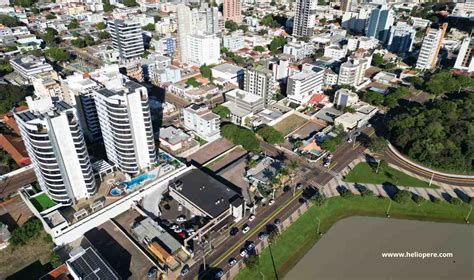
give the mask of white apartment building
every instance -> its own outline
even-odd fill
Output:
[[[294,103],[300,104],[304,104],[309,101],[309,100],[314,93],[320,92],[324,82],[324,69],[317,67],[313,67],[312,70],[304,70],[289,77],[287,87],[287,96],[289,100]]]
[[[274,89],[275,81],[273,76],[273,72],[267,69],[260,66],[255,68],[248,68],[245,70],[244,83],[244,90],[248,92],[259,96],[264,99],[265,108],[270,105],[275,94],[275,87]]]
[[[144,44],[140,22],[130,19],[115,19],[108,22],[108,29],[110,33],[112,38],[113,48],[119,52],[119,55],[122,60],[127,61],[139,58],[143,55],[144,51]]]
[[[327,86],[332,86],[337,84],[338,78],[338,74],[334,72],[331,68],[328,68],[324,70],[324,85]]]
[[[27,96],[29,110],[20,112],[14,114],[26,148],[31,159],[38,182],[42,190],[48,193],[53,200],[66,205],[75,204],[78,200],[91,197],[96,191],[96,184],[86,146],[78,120],[75,108],[63,101],[54,100],[50,97],[34,100]]]
[[[343,14],[341,26],[346,29],[359,33],[363,33],[371,11],[371,7],[363,7],[365,8],[361,8],[358,12],[346,12]]]
[[[72,105],[76,107],[82,131],[86,138],[91,142],[97,141],[102,138],[100,126],[97,112],[94,99],[94,90],[100,87],[98,83],[87,77],[85,77],[81,74],[77,73],[73,75],[67,76],[67,78],[61,81],[62,86],[66,96],[69,96],[69,99],[73,100]]]
[[[286,83],[287,79],[292,73],[292,71],[290,67],[290,60],[287,58],[282,58],[284,57],[280,58],[270,62],[271,67],[273,72],[273,76],[275,81]]]
[[[334,105],[339,108],[349,107],[355,104],[359,101],[359,99],[358,95],[350,90],[342,88],[337,91],[336,91],[334,99]]]
[[[230,120],[237,125],[247,126],[246,119],[251,117],[264,109],[264,103],[263,98],[257,95],[249,93],[240,89],[235,89],[225,93],[226,102],[222,105],[226,107],[230,110]]]
[[[371,59],[364,58],[360,59],[353,59],[349,60],[341,65],[340,68],[338,80],[338,85],[347,85],[356,87],[363,83],[364,77],[365,72],[370,65]]]
[[[470,73],[474,72],[474,37],[468,37],[463,40],[463,41],[461,46],[457,57],[455,63],[454,68],[457,69]]]
[[[236,51],[245,47],[245,43],[244,39],[243,32],[239,30],[232,33],[233,34],[223,36],[223,47],[224,47],[231,51]]]
[[[104,81],[108,78],[112,83],[103,83],[106,87],[95,90],[94,97],[103,138],[107,155],[109,161],[113,162],[119,169],[126,173],[135,175],[144,169],[151,166],[156,160],[156,155],[147,88],[127,78],[119,73],[115,73],[116,77],[100,77],[101,73],[98,73],[100,80]]]
[[[327,57],[331,58],[338,61],[346,57],[347,53],[347,46],[342,46],[335,44],[334,45],[330,45],[325,47],[324,50],[324,56]]]
[[[313,34],[315,23],[315,17],[316,13],[317,1],[315,0],[298,0],[296,4],[296,8],[295,15],[293,23],[293,36],[297,37],[310,36]]]
[[[15,58],[10,60],[10,63],[12,67],[21,77],[27,81],[31,81],[34,76],[40,73],[53,71],[52,66],[45,61],[44,57],[38,57],[31,55],[26,55],[28,56],[23,56]]]
[[[313,54],[313,50],[314,50],[312,45],[307,43],[293,40],[285,45],[283,49],[283,53],[292,56],[293,60],[297,61],[309,56]]]
[[[444,23],[440,29],[435,29],[429,28],[426,35],[424,39],[421,47],[416,65],[416,68],[421,69],[433,69],[436,65],[438,58],[438,56],[442,43],[447,27],[447,23]]]
[[[220,138],[220,117],[216,114],[212,112],[206,107],[195,104],[192,104],[187,107],[183,109],[184,127],[194,132],[198,136],[203,139],[209,142],[215,141]]]
[[[230,83],[236,86],[239,86],[243,84],[244,74],[245,73],[244,68],[231,64],[225,63],[216,66],[211,69],[212,73],[212,77],[215,79],[221,79],[226,83]]]
[[[212,34],[193,34],[187,36],[187,49],[188,57],[186,62],[189,64],[193,64],[198,66],[214,64],[219,63],[220,59],[220,39],[216,35]]]

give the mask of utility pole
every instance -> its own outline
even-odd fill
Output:
[[[433,171],[429,184],[430,187],[431,185],[434,177],[434,173]]]

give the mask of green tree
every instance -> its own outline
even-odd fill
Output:
[[[11,234],[9,241],[12,246],[18,246],[26,244],[30,239],[40,234],[43,229],[41,222],[37,219],[32,219],[34,220],[30,220],[21,226],[15,229]]]
[[[233,21],[226,21],[225,24],[225,28],[229,30],[231,32],[236,31],[239,27],[239,25]]]
[[[406,190],[399,190],[394,194],[393,199],[396,202],[400,204],[404,204],[408,203],[411,199],[412,195],[412,193]]]
[[[40,14],[40,10],[36,7],[32,7],[31,10],[31,12],[35,15],[39,15]]]
[[[70,59],[70,55],[65,50],[57,48],[50,48],[45,51],[45,56],[51,60],[58,62],[69,61]]]
[[[207,78],[210,80],[212,80],[212,66],[204,64],[199,68],[201,73],[202,77]]]
[[[231,112],[230,111],[226,106],[221,105],[217,105],[216,107],[212,109],[212,113],[213,112],[218,115],[219,115],[221,119],[225,119],[228,118]]]
[[[262,46],[256,46],[252,49],[255,51],[260,52],[258,53],[263,53],[265,50],[266,49]]]
[[[54,13],[50,13],[48,14],[44,17],[48,20],[56,19],[57,17]]]
[[[242,147],[248,151],[256,152],[260,151],[260,144],[254,133],[246,128],[240,127],[234,124],[225,124],[221,129],[221,135],[232,142],[237,145],[242,145]]]
[[[117,7],[115,6],[110,4],[110,0],[102,0],[104,12],[111,12]]]
[[[53,268],[56,268],[62,265],[63,263],[61,259],[57,253],[53,250],[52,249],[50,256],[50,263]]]
[[[19,6],[26,8],[28,8],[32,6],[37,2],[34,0],[15,0],[14,3]]]
[[[107,26],[106,23],[102,22],[100,22],[96,24],[96,27],[98,30],[102,30],[106,29]]]
[[[2,77],[6,74],[13,72],[13,69],[11,65],[8,61],[4,60],[0,60],[0,77]]]
[[[271,144],[276,144],[284,142],[284,137],[281,132],[278,131],[274,128],[270,126],[263,126],[263,127],[257,130],[257,134],[261,136],[265,141]]]
[[[102,31],[100,32],[99,32],[97,36],[102,40],[108,39],[112,36],[106,31]]]
[[[251,270],[253,270],[257,268],[259,264],[259,256],[254,254],[252,254],[246,259],[245,263],[247,268]]]
[[[15,27],[20,25],[20,23],[18,19],[14,17],[8,15],[2,14],[4,15],[0,15],[0,24],[10,27]]]
[[[194,87],[197,88],[201,86],[201,82],[200,84],[194,77],[189,78],[186,82],[186,84]]]
[[[80,24],[78,20],[77,19],[73,19],[68,25],[69,26],[67,26],[69,30],[71,30],[76,29],[80,27]]]
[[[155,31],[155,24],[150,23],[150,24],[147,25],[143,27],[143,30],[152,32]]]
[[[94,39],[90,34],[86,34],[84,37],[84,41],[87,46],[91,46],[95,44],[95,40]]]
[[[378,159],[383,155],[387,147],[387,143],[386,140],[380,137],[374,137],[372,138],[371,138],[369,143],[369,147],[368,147],[370,151],[378,161],[376,172],[377,173],[378,173],[382,160]]]
[[[127,7],[134,7],[138,6],[138,3],[134,0],[123,0],[122,3],[124,5]]]
[[[448,93],[456,91],[459,89],[459,84],[456,78],[454,78],[452,73],[448,71],[442,71],[444,72],[437,73],[431,76],[428,82],[426,83],[428,91],[435,96],[439,96]]]
[[[287,41],[286,38],[285,38],[281,36],[278,36],[273,38],[268,48],[272,54],[275,54],[286,45]]]
[[[317,207],[321,207],[322,206],[326,203],[327,199],[324,193],[319,191],[317,191],[311,198],[311,199],[315,204]]]
[[[45,29],[45,33],[43,34],[42,38],[46,44],[46,45],[51,46],[56,44],[58,40],[57,36],[58,34],[57,30],[48,27],[48,28]]]
[[[18,86],[7,84],[0,84],[0,114],[4,114],[11,110],[13,106],[17,105],[18,103],[23,101],[24,100],[26,96],[26,92],[24,88]]]
[[[247,25],[243,24],[239,25],[238,29],[242,30],[244,33],[248,32],[248,28],[249,29]]]
[[[383,65],[384,63],[385,65],[385,61],[382,55],[377,53],[375,55],[374,53],[372,60],[372,64],[377,67],[379,67]]]

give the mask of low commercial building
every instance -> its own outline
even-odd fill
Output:
[[[334,124],[337,126],[341,125],[345,131],[349,131],[358,128],[362,127],[368,123],[368,122],[378,111],[376,107],[360,102],[356,108],[356,112],[352,113],[348,112],[341,115],[334,120]]]
[[[223,36],[223,47],[224,47],[231,51],[236,51],[245,47],[245,42],[243,34],[241,31],[236,31],[229,35],[227,35]]]
[[[290,55],[294,61],[297,61],[309,56],[313,53],[314,50],[312,45],[308,43],[297,41],[294,41],[290,42],[284,46],[283,53],[286,54]]]
[[[176,128],[172,126],[167,126],[169,127],[164,127],[160,128],[159,134],[160,146],[164,148],[169,150],[175,154],[179,156],[184,156],[181,154],[194,147],[200,147],[197,141],[193,139],[193,137],[180,129]]]
[[[244,72],[245,74],[244,68],[231,64],[225,63],[216,66],[211,69],[213,78],[216,79],[220,78],[226,81],[225,83],[230,83],[236,86],[240,86],[243,84],[244,76]]]
[[[176,178],[169,186],[170,196],[187,209],[194,215],[207,217],[213,220],[217,219],[222,220],[230,216],[235,221],[241,220],[244,214],[244,201],[240,194],[231,188],[199,169],[193,169],[188,172]]]
[[[344,58],[347,54],[347,47],[345,46],[341,47],[340,45],[331,45],[324,48],[324,57],[327,57],[332,58],[336,60],[340,60]]]
[[[46,72],[53,71],[52,66],[45,61],[44,57],[38,57],[31,55],[23,56],[10,60],[10,63],[13,69],[24,79],[28,82],[31,82],[31,79],[36,75],[40,73]]]

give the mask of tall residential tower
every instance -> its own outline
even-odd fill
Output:
[[[421,69],[433,69],[436,65],[438,59],[438,55],[441,48],[442,42],[447,29],[448,23],[444,23],[439,29],[435,29],[429,28],[426,35],[424,39],[421,47],[416,65],[416,68]]]
[[[294,19],[293,24],[293,36],[298,37],[310,36],[313,34],[313,30],[315,25],[315,17],[317,4],[317,0],[297,0],[296,10]]]
[[[75,108],[63,101],[54,100],[50,97],[34,100],[27,96],[29,110],[15,113],[15,118],[19,127],[26,148],[31,159],[38,182],[42,190],[46,191],[53,200],[66,205],[75,204],[78,200],[91,197],[96,191],[96,184],[85,142],[78,120]]]

